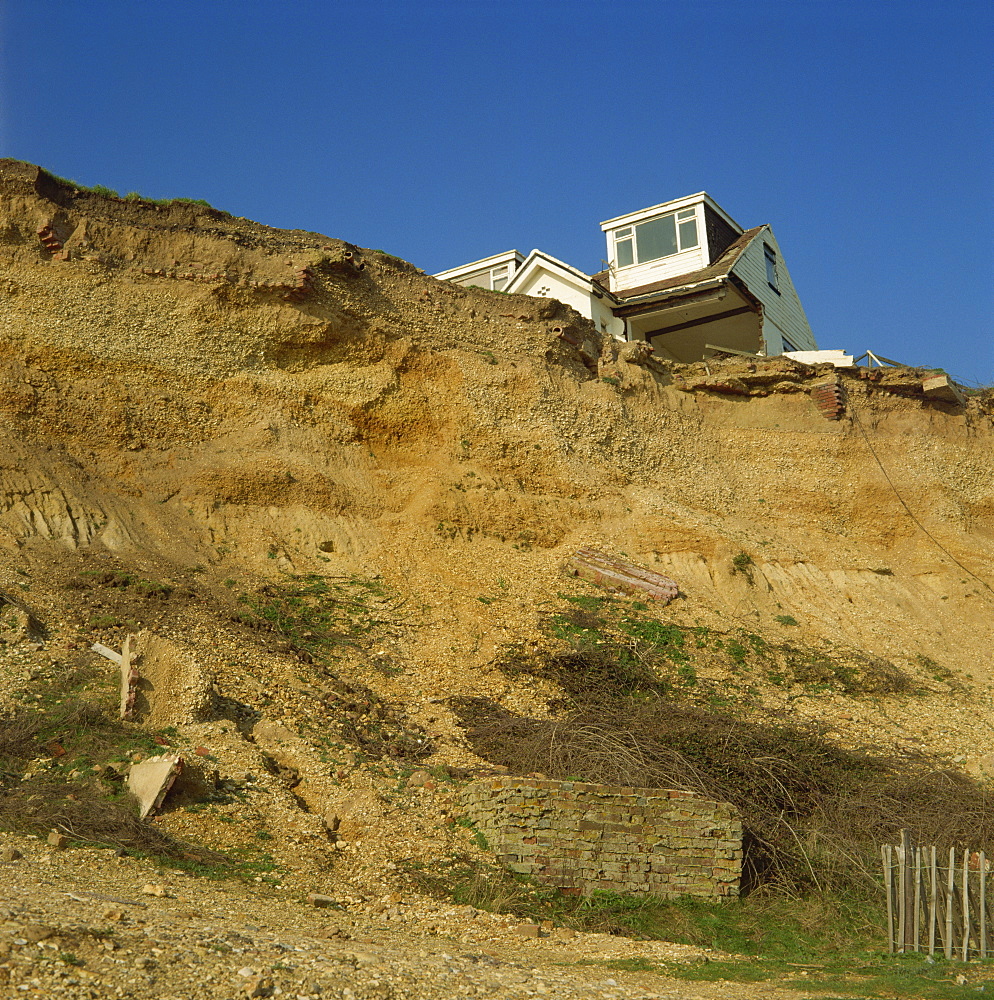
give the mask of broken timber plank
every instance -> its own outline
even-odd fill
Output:
[[[125,720],[132,719],[138,683],[141,678],[135,664],[138,658],[132,648],[135,643],[136,636],[129,634],[126,638],[122,647],[122,653],[119,661],[120,665],[120,718]]]
[[[90,649],[114,663],[120,665],[122,662],[122,655],[109,648],[99,643],[95,643],[91,645]]]
[[[613,592],[647,596],[666,604],[678,596],[679,588],[675,581],[660,574],[639,567],[625,560],[588,548],[581,548],[568,560],[567,571],[570,575],[582,578]]]

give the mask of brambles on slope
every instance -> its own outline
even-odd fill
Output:
[[[75,840],[152,855],[166,862],[218,866],[230,865],[226,856],[204,847],[185,843],[140,820],[123,781],[131,754],[138,750],[146,754],[163,752],[155,734],[131,730],[109,715],[97,702],[77,697],[55,698],[55,691],[47,691],[38,704],[0,715],[0,828],[42,835],[55,828]]]
[[[879,844],[896,837],[903,826],[911,830],[921,844],[966,844],[989,851],[994,845],[994,817],[985,787],[929,755],[889,754],[837,746],[818,729],[777,720],[765,722],[748,721],[708,709],[678,704],[662,696],[646,700],[628,696],[588,698],[583,707],[557,718],[530,718],[516,715],[485,699],[455,699],[452,706],[463,722],[470,745],[479,756],[516,774],[541,773],[557,779],[575,778],[615,785],[684,789],[734,804],[741,812],[746,835],[745,887],[771,883],[790,893],[812,889],[850,889],[858,882],[868,886],[874,874]]]
[[[342,739],[355,746],[365,754],[374,758],[388,757],[416,762],[426,758],[435,752],[423,729],[409,720],[403,711],[389,704],[369,688],[354,682],[346,683],[326,671],[323,680],[331,689],[324,695],[324,703],[334,714],[339,724]]]
[[[347,648],[360,649],[397,633],[404,623],[397,614],[404,603],[390,593],[380,581],[357,578],[335,578],[314,574],[289,576],[279,583],[270,583],[238,598],[244,609],[233,617],[236,621],[276,633],[289,643],[289,651],[298,653],[305,662],[328,662]]]
[[[743,630],[724,633],[657,620],[621,600],[582,595],[546,618],[547,643],[539,649],[506,648],[495,663],[507,675],[529,674],[551,680],[564,694],[549,704],[553,717],[527,718],[479,697],[452,700],[476,754],[517,774],[541,773],[559,779],[576,778],[616,785],[681,788],[735,804],[743,814],[747,845],[745,879],[747,886],[772,883],[789,892],[850,886],[874,872],[877,846],[904,826],[916,831],[922,843],[980,842],[994,846],[994,828],[983,787],[927,755],[890,755],[840,747],[816,727],[797,724],[780,715],[746,719],[728,710],[742,704],[757,709],[751,686],[761,681],[805,695],[829,689],[853,694],[913,692],[912,680],[889,662],[852,651],[834,653],[775,643]]]

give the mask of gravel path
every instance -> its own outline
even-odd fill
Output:
[[[647,972],[618,971],[603,963],[615,959],[642,958],[655,963],[696,961],[709,953],[687,946],[554,930],[538,939],[522,937],[517,920],[460,907],[445,907],[419,897],[365,899],[344,895],[333,905],[317,907],[296,890],[163,873],[150,864],[94,849],[52,850],[42,840],[3,835],[0,848],[21,853],[20,859],[0,861],[0,996],[93,1000],[115,998],[178,1000],[280,996],[297,1000],[439,1000],[463,997],[524,998],[545,997],[578,1000],[795,1000],[801,995],[764,984],[688,984]]]

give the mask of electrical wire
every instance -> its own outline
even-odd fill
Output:
[[[974,579],[994,596],[994,589],[984,580],[960,562],[921,522],[903,498],[880,459],[860,418],[857,409],[851,405],[847,397],[847,408],[852,414],[861,432],[869,450],[897,499],[913,522],[933,543],[940,550],[957,566],[965,573]]]

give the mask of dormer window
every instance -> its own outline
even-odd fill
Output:
[[[635,225],[616,230],[614,234],[615,262],[618,268],[645,263],[673,255],[699,246],[697,215],[694,207],[666,215]]]

